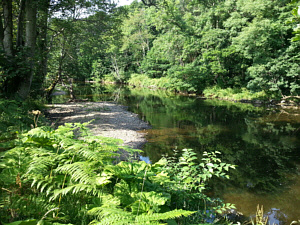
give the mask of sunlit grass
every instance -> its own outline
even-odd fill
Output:
[[[218,98],[228,100],[266,100],[270,97],[263,91],[257,92],[252,92],[245,88],[229,88],[223,89],[217,86],[213,86],[213,87],[206,88],[203,92],[203,96],[210,98]]]

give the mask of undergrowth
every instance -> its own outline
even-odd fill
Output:
[[[32,128],[45,123],[45,119],[40,112],[43,108],[43,104],[41,102],[30,99],[26,101],[18,101],[14,100],[0,99],[0,152],[8,149],[12,147],[11,142],[7,142],[16,138],[18,133],[26,132]]]
[[[55,129],[43,125],[45,121],[41,113],[42,105],[37,103],[0,100],[1,113],[0,172],[0,224],[18,225],[53,224],[154,224],[181,224],[204,223],[213,216],[215,220],[217,214],[221,214],[234,206],[206,196],[203,192],[209,179],[214,176],[228,178],[227,171],[235,166],[221,162],[218,156],[219,152],[205,152],[202,159],[200,163],[192,149],[184,149],[179,157],[164,157],[158,162],[154,164],[148,164],[143,161],[134,160],[134,156],[139,151],[122,146],[120,140],[91,135],[85,124],[66,124]],[[128,160],[120,161],[120,148],[128,153]]]
[[[179,159],[165,157],[155,164],[148,164],[143,161],[137,161],[130,157],[125,161],[119,161],[120,140],[95,136],[91,135],[85,124],[66,124],[55,130],[46,126],[34,128],[23,134],[18,135],[17,139],[11,141],[15,147],[2,153],[0,163],[0,221],[7,223],[17,221],[10,225],[21,224],[25,225],[32,224],[158,224],[166,223],[171,224],[182,224],[203,223],[213,215],[220,214],[234,206],[224,203],[208,198],[203,192],[209,179],[214,176],[228,178],[227,171],[235,166],[221,162],[218,156],[219,152],[205,152],[200,164],[192,149],[184,149]],[[125,148],[129,155],[136,154],[136,150]]]
[[[162,89],[179,92],[187,93],[191,93],[196,92],[192,87],[177,78],[166,77],[156,78],[150,78],[144,74],[132,74],[128,82],[129,85],[139,87],[146,87]],[[274,96],[267,93],[263,91],[257,92],[252,92],[245,88],[223,88],[216,86],[208,87],[203,90],[202,93],[204,97],[211,98],[217,98],[227,100],[259,100],[278,99],[278,96]],[[197,92],[201,92],[201,90],[197,90]]]
[[[159,78],[149,78],[147,75],[143,74],[132,74],[130,78],[127,83],[132,86],[141,87],[147,87],[161,89],[165,89],[171,91],[184,91],[184,88],[181,88],[179,84],[180,82],[178,79],[174,78],[163,77]]]
[[[212,86],[214,87],[206,88],[203,92],[204,97],[213,98],[218,98],[228,100],[266,100],[273,96],[268,96],[264,91],[256,92],[252,92],[245,88],[229,88],[223,89],[217,86]]]

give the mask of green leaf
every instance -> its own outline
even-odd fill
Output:
[[[17,221],[10,223],[4,223],[4,225],[35,225],[37,224],[37,220],[33,219],[33,220]]]

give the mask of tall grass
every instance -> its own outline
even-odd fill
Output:
[[[228,100],[264,100],[268,99],[269,96],[263,91],[257,92],[252,92],[245,88],[229,88],[223,89],[217,86],[213,86],[213,87],[206,88],[203,92],[204,97],[211,98],[218,98]]]
[[[143,74],[132,74],[129,80],[128,79],[128,84],[133,86],[142,87],[147,87],[160,89],[164,89],[172,91],[180,91],[180,90],[177,85],[179,81],[177,79],[173,78],[164,77],[158,78],[149,78],[147,75]]]

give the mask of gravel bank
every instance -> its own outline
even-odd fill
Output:
[[[124,144],[125,145],[135,149],[141,149],[146,142],[145,135],[146,134],[145,130],[150,129],[150,125],[140,119],[137,114],[132,113],[128,111],[126,106],[123,106],[113,102],[80,102],[78,103],[54,104],[48,105],[47,116],[57,125],[61,125],[65,123],[84,123],[93,120],[88,126],[94,135],[115,138],[123,140]]]

